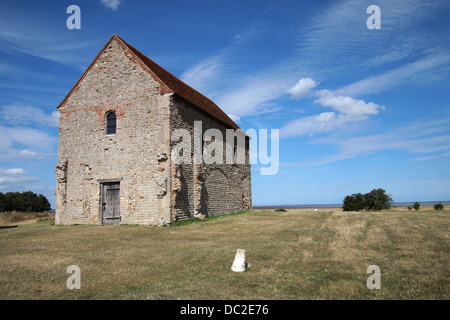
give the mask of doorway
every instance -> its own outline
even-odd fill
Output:
[[[102,225],[115,225],[120,223],[120,182],[110,182],[106,183],[101,183],[101,209]]]

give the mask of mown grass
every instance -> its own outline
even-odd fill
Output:
[[[343,212],[339,209],[321,209],[317,212],[303,209],[289,209],[285,212],[270,210],[243,212],[196,221],[178,223],[174,226],[165,228],[128,225],[109,227],[79,225],[75,226],[54,226],[48,219],[20,225],[16,228],[0,230],[0,299],[257,299],[449,299],[450,276],[449,267],[449,210],[412,212],[395,210],[384,212]],[[248,262],[253,266],[244,273],[235,273],[230,270],[237,248],[246,249]],[[368,265],[378,265],[381,270],[381,290],[369,290],[366,286]],[[69,290],[65,284],[69,275],[66,271],[71,264],[81,268],[81,290]]]

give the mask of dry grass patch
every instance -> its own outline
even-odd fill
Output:
[[[289,209],[285,212],[261,210],[175,227],[116,226],[112,227],[88,226],[54,226],[48,220],[21,225],[17,228],[0,230],[0,299],[402,299],[449,299],[448,211],[441,211],[357,213],[331,209],[323,210]],[[241,275],[230,270],[237,248],[247,249],[247,261],[253,266]],[[381,268],[382,290],[369,290],[366,286],[368,265],[377,265]],[[68,265],[78,265],[81,269],[81,290],[69,290],[66,286]]]
[[[54,221],[54,213],[46,213],[24,212],[18,212],[14,211],[12,212],[0,212],[0,226],[4,226],[19,225],[26,224],[35,223],[39,221]]]

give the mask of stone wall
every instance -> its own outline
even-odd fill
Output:
[[[249,144],[247,139],[245,158],[245,164],[239,164],[235,165],[226,163],[226,147],[223,143],[223,164],[205,164],[205,162],[188,164],[172,165],[173,186],[180,186],[179,190],[174,187],[172,197],[173,221],[191,218],[200,213],[207,216],[224,214],[252,208],[251,181],[251,166],[249,162]],[[206,130],[213,128],[220,131],[225,142],[227,127],[181,98],[174,96],[170,105],[170,124],[171,130],[182,128],[190,131],[191,141],[191,159],[193,159],[195,150],[194,139],[194,121],[202,121],[202,136]],[[202,142],[203,145],[209,142]]]
[[[87,223],[100,224],[100,182],[109,180],[120,181],[120,205],[121,223],[160,224],[170,219],[170,168],[168,155],[170,136],[168,123],[169,115],[168,101],[169,95],[159,95],[159,85],[116,41],[112,41],[99,56],[96,62],[85,75],[81,82],[65,103],[60,107],[59,160],[56,171],[57,177],[57,204],[56,223],[61,224]],[[117,131],[115,135],[109,136],[105,135],[105,113],[111,110],[115,111],[117,116]]]
[[[59,108],[60,116],[58,163],[56,169],[56,224],[102,224],[101,209],[101,185],[107,182],[120,182],[120,215],[122,224],[140,224],[159,225],[193,217],[201,213],[205,215],[219,215],[251,208],[251,167],[249,163],[248,142],[246,148],[246,164],[184,164],[176,165],[171,157],[171,133],[178,128],[185,128],[194,138],[194,121],[202,121],[202,132],[215,127],[226,137],[226,127],[211,116],[172,93],[161,94],[160,82],[154,80],[144,65],[118,41],[113,39],[102,51]],[[117,129],[115,135],[105,135],[105,114],[113,110],[117,116]],[[194,152],[193,138],[191,151]],[[224,147],[223,154],[225,159],[226,151]]]

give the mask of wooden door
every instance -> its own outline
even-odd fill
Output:
[[[112,225],[120,223],[120,182],[115,183],[106,183],[102,184],[102,225]]]

